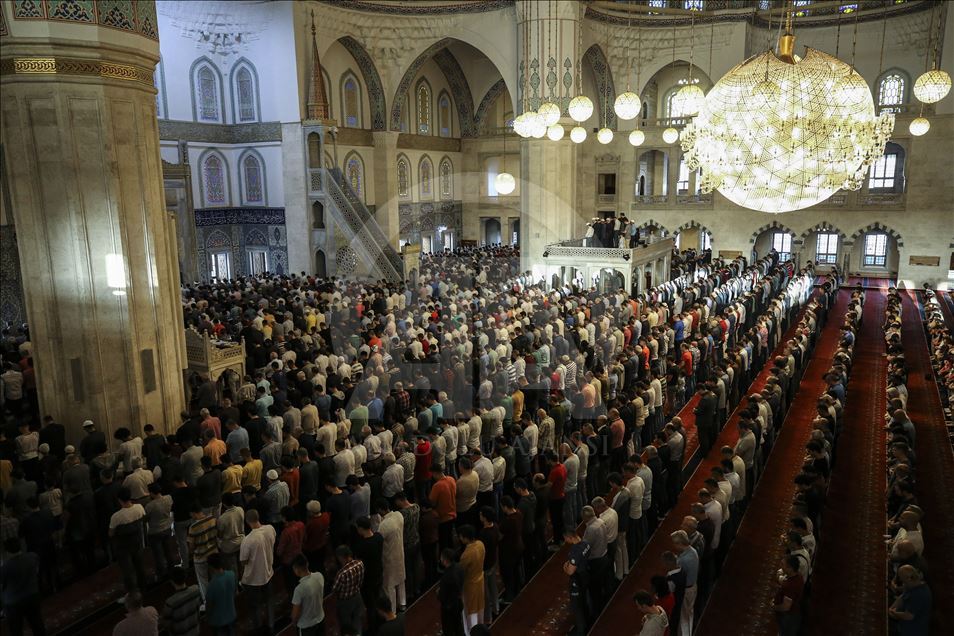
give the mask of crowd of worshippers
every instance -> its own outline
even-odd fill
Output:
[[[162,627],[184,634],[201,622],[225,634],[236,630],[238,584],[246,620],[256,632],[274,632],[277,614],[286,614],[303,633],[321,633],[324,594],[333,594],[340,633],[393,634],[402,629],[402,608],[438,580],[445,634],[477,633],[511,601],[561,538],[591,512],[582,508],[601,492],[641,487],[618,531],[632,543],[625,560],[629,565],[679,489],[686,436],[678,421],[666,422],[697,390],[707,405],[697,417],[706,440],[765,360],[784,325],[810,292],[813,276],[769,256],[755,263],[716,261],[638,296],[546,289],[526,276],[504,277],[514,267],[499,250],[464,250],[422,259],[419,285],[396,286],[298,277],[253,278],[185,288],[182,296],[187,325],[245,341],[250,373],[233,387],[202,377],[179,424],[145,425],[141,434],[122,427],[108,435],[87,419],[82,439],[68,439],[64,426],[49,417],[33,427],[17,402],[4,403],[15,430],[4,427],[0,458],[3,495],[4,584],[3,604],[15,635],[26,620],[35,634],[43,634],[41,599],[113,562],[119,563],[127,614],[115,633],[129,634]],[[172,591],[161,608],[143,607],[143,592],[168,579]],[[788,382],[784,364],[776,381]],[[605,500],[623,506],[624,495]]]
[[[954,315],[954,304],[951,297],[951,290],[938,292],[947,296],[939,298],[934,290],[926,290],[924,306],[925,314],[925,329],[931,355],[931,359],[945,420],[949,431],[954,429],[954,417],[951,412],[954,407],[954,339],[945,321],[944,316],[940,303],[947,303]]]
[[[888,614],[893,632],[906,636],[929,634],[932,609],[932,596],[928,583],[929,567],[923,555],[925,547],[921,523],[928,512],[921,508],[916,495],[917,471],[915,448],[917,431],[914,423],[907,414],[908,391],[907,386],[908,374],[902,337],[902,314],[904,302],[913,303],[911,297],[903,295],[895,288],[888,291],[887,306],[883,324],[887,358],[886,399],[885,427],[887,431],[887,534],[885,538],[888,546],[888,589],[890,605]],[[933,318],[927,306],[928,325]]]
[[[699,389],[700,400],[694,414],[701,455],[706,456],[743,395],[748,398],[737,423],[739,435],[736,445],[719,448],[720,462],[713,468],[678,530],[671,535],[672,548],[661,555],[662,570],[651,578],[652,590],[638,590],[634,599],[642,617],[640,635],[692,634],[695,615],[701,613],[730,546],[743,513],[786,414],[837,289],[836,276],[824,283],[824,293],[808,304],[791,339],[779,343],[791,317],[806,301],[814,279],[805,273],[790,283],[788,297],[779,297],[759,320],[758,347],[748,363],[721,369]],[[620,471],[608,475],[609,494],[595,498],[582,514],[586,528],[581,540],[568,535],[567,541],[574,544],[565,569],[570,576],[570,595],[576,634],[583,634],[611,596],[617,582],[627,574],[661,518],[672,507],[681,488],[685,432],[677,415],[664,427],[670,434],[642,450],[633,447]],[[766,363],[771,370],[763,389],[746,394],[745,390]],[[783,345],[775,357],[768,356],[779,344]],[[734,370],[742,374],[727,377],[724,372]]]
[[[583,245],[587,247],[618,248],[633,248],[647,244],[646,230],[638,226],[636,222],[629,219],[624,215],[620,217],[594,218],[586,224]]]

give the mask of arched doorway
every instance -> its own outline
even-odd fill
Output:
[[[609,268],[604,268],[600,270],[598,277],[599,277],[597,288],[600,293],[609,293],[614,292],[625,286],[625,278],[622,272]]]
[[[511,234],[510,241],[511,245],[516,246],[520,244],[520,221],[521,220],[517,219],[511,222]]]
[[[313,225],[313,229],[325,229],[324,212],[323,204],[319,201],[315,201],[312,206]]]
[[[317,250],[315,254],[315,276],[319,278],[327,278],[327,273],[326,256],[323,250]]]

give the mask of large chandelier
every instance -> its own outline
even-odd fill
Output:
[[[750,58],[729,71],[708,94],[699,115],[683,129],[682,144],[689,170],[702,167],[701,191],[707,193],[714,189],[744,208],[777,213],[807,208],[826,199],[840,189],[859,190],[870,165],[881,155],[894,126],[894,114],[886,113],[876,117],[872,96],[867,83],[851,66],[821,51],[806,47],[806,56],[799,60],[794,54],[794,38],[789,27],[779,41],[779,54],[769,51]]]

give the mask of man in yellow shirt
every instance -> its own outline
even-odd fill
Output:
[[[252,458],[250,450],[247,447],[240,450],[243,459],[242,474],[242,487],[249,486],[255,487],[256,491],[260,489],[262,477],[263,465],[261,460],[256,458]]]
[[[230,455],[227,453],[221,456],[221,467],[223,490],[223,494],[240,493],[243,485],[243,468],[232,463]]]

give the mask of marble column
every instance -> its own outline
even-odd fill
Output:
[[[543,253],[548,244],[583,236],[583,220],[578,216],[576,208],[576,179],[577,149],[575,144],[566,138],[558,142],[547,140],[524,140],[521,144],[521,205],[520,230],[521,270],[533,270],[534,279],[538,280],[544,269]]]
[[[127,425],[138,434],[148,422],[164,433],[173,431],[184,403],[183,369],[186,365],[173,220],[165,210],[152,72],[160,54],[154,31],[128,32],[75,23],[13,20],[0,52],[0,83],[3,95],[0,133],[19,245],[19,260],[26,279],[25,294],[42,415],[49,414],[68,427],[68,442],[79,442],[82,420],[91,419],[111,438],[113,430]],[[150,16],[139,15],[136,24],[155,24],[154,6]]]
[[[376,207],[375,218],[388,241],[396,250],[400,246],[397,171],[397,144],[399,133],[394,131],[372,131],[373,144],[374,180],[373,178],[374,196]]]

